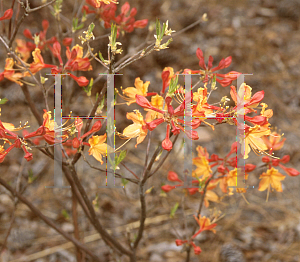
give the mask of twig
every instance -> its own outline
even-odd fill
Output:
[[[86,192],[78,178],[74,165],[71,164],[69,167],[75,184],[79,191],[79,192],[83,199],[88,209],[91,216],[91,221],[97,231],[99,232],[103,239],[106,243],[107,244],[113,248],[115,248],[120,252],[130,257],[133,253],[131,251],[125,248],[114,238],[110,235],[104,227],[103,227],[98,219],[93,206],[89,200],[88,196],[87,196]],[[67,168],[63,166],[63,171],[65,172]]]
[[[164,158],[162,160],[157,166],[155,170],[150,174],[149,173],[149,178],[152,176],[161,168],[165,161],[168,157],[171,152],[172,151],[168,151]],[[174,146],[178,138],[178,135],[177,135],[174,140],[173,142],[173,146]]]
[[[40,210],[33,205],[32,205],[30,201],[28,200],[15,190],[9,185],[1,178],[0,179],[0,184],[5,187],[8,191],[10,191],[13,196],[16,197],[27,206],[28,206],[30,210],[40,218],[48,225],[58,232],[60,234],[66,239],[70,241],[77,247],[83,250],[92,257],[95,261],[102,262],[99,258],[84,245],[64,231],[60,228],[56,226],[54,222],[53,222],[48,218],[42,214]]]
[[[127,170],[134,176],[139,180],[139,177],[130,169],[122,162],[120,164],[126,168],[126,170]],[[138,184],[138,181],[137,182]]]
[[[197,213],[197,218],[200,215],[203,205],[207,189],[207,187],[209,183],[213,178],[216,173],[217,173],[217,169],[216,169],[212,176],[205,182],[205,187],[204,185],[203,193],[199,206]],[[186,252],[187,253],[186,262],[189,262],[190,258],[190,256],[191,246],[188,246]],[[194,235],[196,231],[197,227],[195,224],[193,231],[192,229],[192,235]]]
[[[96,167],[91,164],[90,163],[86,158],[83,153],[81,150],[81,152],[82,156],[85,162],[92,168],[99,171],[103,172],[114,173],[116,178],[122,178],[127,180],[133,183],[138,184],[138,180],[133,179],[125,177],[124,178],[121,174],[115,173],[114,172],[114,171],[107,170]],[[137,179],[139,178],[136,175]]]
[[[35,8],[27,10],[27,13],[31,13],[39,10],[45,7],[50,5],[56,1],[57,0],[53,0],[45,4]]]

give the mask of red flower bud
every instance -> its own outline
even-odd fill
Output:
[[[175,188],[175,186],[167,185],[165,185],[161,187],[162,190],[167,193]]]
[[[48,20],[43,20],[42,22],[42,26],[45,32],[46,31],[47,31],[49,27],[49,23]]]
[[[253,171],[256,167],[256,165],[250,164],[246,164],[245,167],[245,172],[249,172]]]
[[[121,8],[121,13],[126,15],[130,9],[130,6],[128,2],[127,2],[124,4],[123,5]]]
[[[189,241],[185,240],[176,239],[175,242],[177,246],[183,245],[183,244],[188,242]]]
[[[130,12],[130,15],[128,16],[133,17],[137,14],[137,9],[136,8],[132,8]]]
[[[81,143],[80,142],[78,138],[76,136],[74,139],[73,137],[72,144],[73,148],[79,148]]]
[[[269,163],[267,162],[271,162],[270,161],[269,157],[265,156],[263,157],[262,158],[262,162]]]
[[[177,174],[174,172],[173,171],[169,171],[168,174],[167,180],[168,179],[170,181],[175,182],[176,181],[182,183],[180,182],[184,182],[183,181],[179,179]]]
[[[188,188],[189,195],[193,195],[198,192],[199,192],[199,189],[197,188]]]
[[[165,150],[170,151],[172,148],[172,142],[167,136],[162,142],[162,146]]]
[[[75,80],[80,87],[84,87],[88,85],[89,84],[89,80],[85,77],[83,76],[77,77],[72,74],[69,74],[69,76]]]
[[[142,28],[146,27],[148,23],[148,19],[142,19],[144,20],[139,20],[135,21],[133,26],[136,28]]]
[[[274,166],[278,166],[279,162],[279,159],[272,159],[272,165]]]
[[[30,31],[31,30],[25,29],[23,32],[23,34],[26,38],[33,39],[32,35]]]
[[[290,176],[298,176],[300,174],[296,169],[292,168],[287,168],[284,166],[280,164],[278,165]]]
[[[72,42],[73,39],[71,38],[64,38],[62,43],[63,43],[64,46],[70,46]]]
[[[288,155],[284,155],[280,160],[280,162],[284,163],[284,164],[289,162],[290,160],[290,156]]]
[[[218,172],[223,174],[224,172],[225,174],[226,170],[224,166],[223,165],[219,165],[221,166],[218,166],[217,171],[218,169]]]
[[[8,20],[12,18],[13,14],[13,9],[9,9],[5,11],[3,16],[1,18],[0,16],[0,21],[4,20]]]
[[[30,161],[34,158],[33,157],[32,153],[29,153],[24,145],[23,147],[22,145],[23,151],[24,149],[25,154],[24,158],[29,162]]]

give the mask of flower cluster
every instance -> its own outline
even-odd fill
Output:
[[[28,152],[32,147],[40,145],[40,141],[45,140],[49,145],[53,145],[59,143],[67,147],[72,146],[75,150],[72,151],[67,148],[67,154],[76,153],[81,146],[89,146],[89,154],[94,156],[99,161],[103,164],[102,155],[106,155],[107,151],[109,153],[113,152],[113,149],[109,147],[104,143],[106,139],[106,134],[103,136],[92,135],[97,132],[101,129],[102,125],[100,120],[96,121],[89,131],[82,135],[81,134],[82,124],[82,119],[76,118],[74,122],[66,126],[68,121],[64,123],[61,127],[56,126],[56,124],[52,118],[51,120],[51,113],[44,110],[43,119],[43,123],[36,131],[29,133],[25,128],[27,127],[27,123],[22,127],[15,128],[13,124],[9,123],[0,122],[0,141],[4,141],[0,148],[0,163],[3,162],[7,154],[14,148],[21,148],[21,146],[25,153],[24,158],[28,161],[33,159],[33,154]],[[89,142],[84,142],[83,139],[91,135],[93,136],[89,138]],[[18,136],[17,131],[23,130],[23,136]],[[61,132],[59,140],[56,133]],[[71,139],[71,138],[77,131],[77,136]],[[5,150],[5,144],[11,145]]]
[[[117,35],[118,37],[120,32],[123,33],[125,32],[130,33],[136,28],[145,28],[148,23],[148,19],[138,20],[134,20],[137,13],[137,9],[135,8],[130,9],[130,4],[127,2],[122,5],[120,14],[116,15],[117,7],[116,3],[113,2],[109,4],[102,2],[100,3],[94,0],[86,0],[86,4],[87,3],[92,6],[96,10],[91,10],[87,5],[83,6],[83,11],[87,13],[87,14],[94,13],[96,14],[103,20],[105,28],[110,28],[112,23],[115,23],[117,26]]]

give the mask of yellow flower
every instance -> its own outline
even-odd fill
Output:
[[[240,142],[243,148],[243,146],[245,146],[244,151],[244,159],[247,159],[252,147],[253,152],[259,152],[259,153],[268,149],[262,138],[263,136],[270,135],[270,130],[268,126],[263,126],[255,125],[254,127],[250,127],[249,130],[245,136],[245,140],[244,142],[242,138]]]
[[[149,130],[143,128],[145,125],[142,114],[137,110],[133,110],[135,111],[131,113],[127,113],[126,117],[134,122],[134,123],[125,128],[122,135],[127,138],[133,138],[137,137],[137,143],[135,146],[135,147],[143,141],[147,135],[147,131]]]
[[[163,104],[164,100],[163,97],[157,94],[156,95],[151,97],[151,102],[150,102],[152,106],[161,110],[163,109]],[[162,116],[162,114],[158,112],[149,109],[145,109],[145,111],[149,111],[146,115],[145,120],[146,122],[150,122],[158,118],[161,118]],[[166,103],[165,105],[165,109],[167,107]]]
[[[198,146],[197,149],[198,153],[198,157],[193,158],[193,164],[197,166],[192,175],[194,177],[204,176],[201,178],[205,179],[203,178],[209,177],[212,172],[211,168],[210,167],[208,159],[207,161],[208,155],[208,154],[206,150],[202,150],[204,149],[200,146]]]
[[[127,104],[128,105],[129,105],[136,102],[136,95],[146,96],[148,91],[148,87],[150,83],[150,81],[146,81],[145,84],[139,77],[135,79],[135,84],[134,82],[135,87],[129,87],[123,90],[122,91],[124,96],[119,95],[125,100],[128,101]]]
[[[109,154],[114,152],[113,148],[104,143],[106,140],[106,134],[101,136],[95,135],[97,136],[92,136],[89,140],[90,147],[89,151],[89,155],[93,155],[94,158],[103,164],[102,157],[107,155],[107,153]]]
[[[281,181],[285,179],[285,176],[278,172],[278,170],[272,167],[272,168],[267,170],[267,173],[263,173],[259,178],[261,179],[258,190],[261,191],[263,191],[267,189],[271,186],[274,189],[279,192],[282,192],[282,188]]]
[[[220,187],[222,191],[222,192],[226,193],[227,191],[227,187],[229,187],[228,189],[229,193],[227,194],[232,195],[233,195],[234,188],[231,187],[237,187],[237,170],[236,168],[233,170],[229,171],[229,172],[225,177],[224,176],[220,182]],[[236,188],[237,190],[237,192],[244,192],[244,189]],[[245,178],[247,181],[248,177],[248,175],[246,172],[245,174]]]

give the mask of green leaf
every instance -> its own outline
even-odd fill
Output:
[[[126,156],[127,152],[127,150],[122,150],[118,156],[118,158],[117,158],[115,163],[117,167],[122,161],[123,161]]]
[[[76,30],[79,30],[83,28],[84,26],[83,22],[82,24],[81,24],[78,26],[77,26]]]
[[[28,183],[31,184],[36,178],[33,177],[33,173],[32,169],[29,169],[28,172]]]
[[[121,182],[124,187],[126,186],[129,181],[123,178],[121,178]]]
[[[216,75],[214,74],[211,86],[211,90],[216,90],[217,89],[216,86]]]
[[[0,104],[4,104],[9,100],[7,98],[4,98],[0,99]]]
[[[66,220],[69,220],[70,218],[69,214],[68,213],[64,208],[61,212],[61,213]]]
[[[103,63],[104,61],[104,59],[101,52],[99,52],[99,58],[100,58]]]
[[[174,218],[175,213],[177,210],[179,206],[179,204],[177,201],[176,203],[171,210],[170,214],[170,218]]]
[[[161,28],[160,22],[158,18],[156,18],[156,34],[158,38],[160,36],[160,32]]]
[[[165,32],[166,27],[166,23],[163,23],[163,28],[161,32],[160,33],[160,39],[162,39]]]

